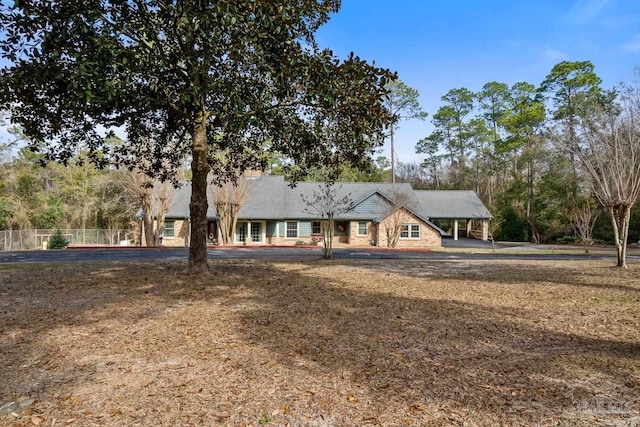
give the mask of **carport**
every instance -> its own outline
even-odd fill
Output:
[[[493,218],[491,214],[474,191],[462,190],[416,190],[415,194],[420,204],[421,210],[431,221],[452,221],[450,235],[457,241],[461,233],[467,237],[471,237],[485,241],[489,239],[489,222]]]

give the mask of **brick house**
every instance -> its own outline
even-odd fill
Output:
[[[348,195],[350,202],[348,209],[334,218],[334,244],[359,246],[386,246],[390,230],[401,226],[397,247],[440,247],[442,237],[448,234],[431,219],[436,218],[440,221],[454,221],[457,239],[459,221],[463,223],[462,230],[469,230],[473,221],[480,222],[482,231],[478,237],[487,239],[488,222],[492,216],[473,191],[447,192],[414,190],[408,183],[336,183],[337,199]],[[315,182],[300,182],[293,188],[279,175],[248,178],[249,189],[245,201],[240,209],[233,244],[274,245],[294,245],[300,241],[308,242],[321,236],[322,219],[312,213],[304,200],[309,198],[324,184]],[[188,246],[190,237],[189,214],[190,183],[186,182],[176,191],[166,217],[163,244],[167,246]],[[208,227],[208,244],[216,244],[219,240],[218,217],[209,194]]]

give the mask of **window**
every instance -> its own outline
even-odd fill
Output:
[[[358,235],[363,236],[367,235],[368,223],[365,221],[360,221],[362,222],[358,222]]]
[[[287,221],[286,224],[286,238],[298,238],[298,222],[292,221]]]
[[[312,221],[312,235],[315,234],[321,234],[321,222],[319,221]]]
[[[263,234],[264,226],[264,222],[258,221],[251,222],[243,221],[238,221],[236,228],[235,241],[238,243],[246,243],[249,237],[252,243],[260,243],[264,241]]]
[[[418,224],[404,224],[402,227],[402,232],[401,230],[400,238],[407,239],[407,238],[418,239],[420,238],[420,225]]]
[[[246,222],[239,222],[238,221],[236,229],[237,227],[236,233],[237,233],[236,237],[238,242],[246,242],[247,233],[248,229],[247,224]]]
[[[175,237],[175,223],[172,219],[171,221],[165,221],[164,226],[164,230],[163,235],[166,239],[166,237],[172,238]]]
[[[250,227],[251,241],[254,242],[262,242],[262,223],[260,222],[252,222],[250,223]]]

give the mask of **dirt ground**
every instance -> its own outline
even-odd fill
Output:
[[[187,277],[181,262],[36,265],[0,266],[0,425],[15,426],[357,426],[576,426],[635,426],[640,425],[640,265],[621,272],[604,263],[584,262],[557,263],[549,262],[322,261],[304,262],[211,261],[211,276]]]

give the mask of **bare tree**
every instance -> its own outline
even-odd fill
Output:
[[[31,224],[27,210],[24,205],[23,201],[18,197],[10,195],[8,197],[0,198],[0,213],[4,217],[0,224],[7,232],[7,238],[5,241],[5,250],[9,251],[13,250],[13,231],[25,229],[31,227]],[[21,247],[18,249],[22,250],[22,240],[20,240]]]
[[[154,183],[152,195],[151,211],[155,219],[156,225],[154,228],[154,234],[153,236],[155,245],[161,244],[161,238],[164,234],[164,226],[167,212],[173,200],[174,188],[169,182],[161,182],[157,180]]]
[[[437,171],[424,163],[422,164],[415,162],[406,163],[397,162],[396,173],[398,181],[411,184],[412,188],[418,190],[432,188],[429,179],[431,174],[433,174],[435,183],[438,180]]]
[[[388,194],[388,202],[386,214],[387,214],[384,220],[384,228],[387,246],[393,248],[397,247],[400,238],[404,229],[406,223],[407,211],[411,210],[412,201],[408,194],[398,191]]]
[[[233,243],[233,239],[235,232],[240,209],[244,203],[251,189],[251,179],[242,173],[235,181],[230,181],[222,183],[212,183],[210,190],[212,201],[218,216],[218,224],[220,232],[220,237],[223,245],[229,245]]]
[[[302,199],[307,206],[305,210],[309,213],[320,215],[323,235],[323,246],[324,244],[323,258],[328,259],[332,259],[333,255],[333,249],[334,219],[336,215],[340,215],[352,208],[352,201],[350,193],[338,198],[338,192],[342,186],[336,187],[329,183],[319,184],[318,190],[314,190],[310,199],[302,195]]]
[[[492,248],[492,252],[495,253],[497,248],[496,244],[495,237],[494,237],[497,231],[500,227],[504,220],[500,221],[491,220],[489,224],[488,235],[490,242],[491,240]]]
[[[131,200],[118,179],[113,178],[119,174],[110,173],[101,176],[97,183],[98,203],[101,216],[101,225],[104,228],[110,244],[114,244],[117,237],[123,237],[119,234],[121,230],[129,228],[136,213],[139,208],[137,199]]]
[[[165,218],[173,197],[174,191],[174,187],[168,182],[160,182],[159,180],[150,178],[145,174],[138,170],[132,171],[121,171],[115,174],[114,178],[122,187],[130,203],[138,203],[143,213],[144,233],[145,241],[148,246],[160,245],[160,236],[163,234]]]
[[[575,203],[570,213],[570,220],[575,232],[579,236],[580,241],[584,248],[585,252],[588,252],[588,247],[593,245],[593,230],[600,213],[599,209],[594,204],[589,198],[579,203]]]
[[[609,214],[613,228],[617,251],[617,267],[626,268],[626,253],[630,214],[630,210],[640,195],[640,95],[637,88],[622,86],[618,92],[618,105],[604,105],[597,109],[592,109],[586,114],[582,114],[579,119],[575,138],[560,137],[556,136],[556,140],[561,147],[573,154],[578,161],[582,171],[589,181],[596,197]]]

